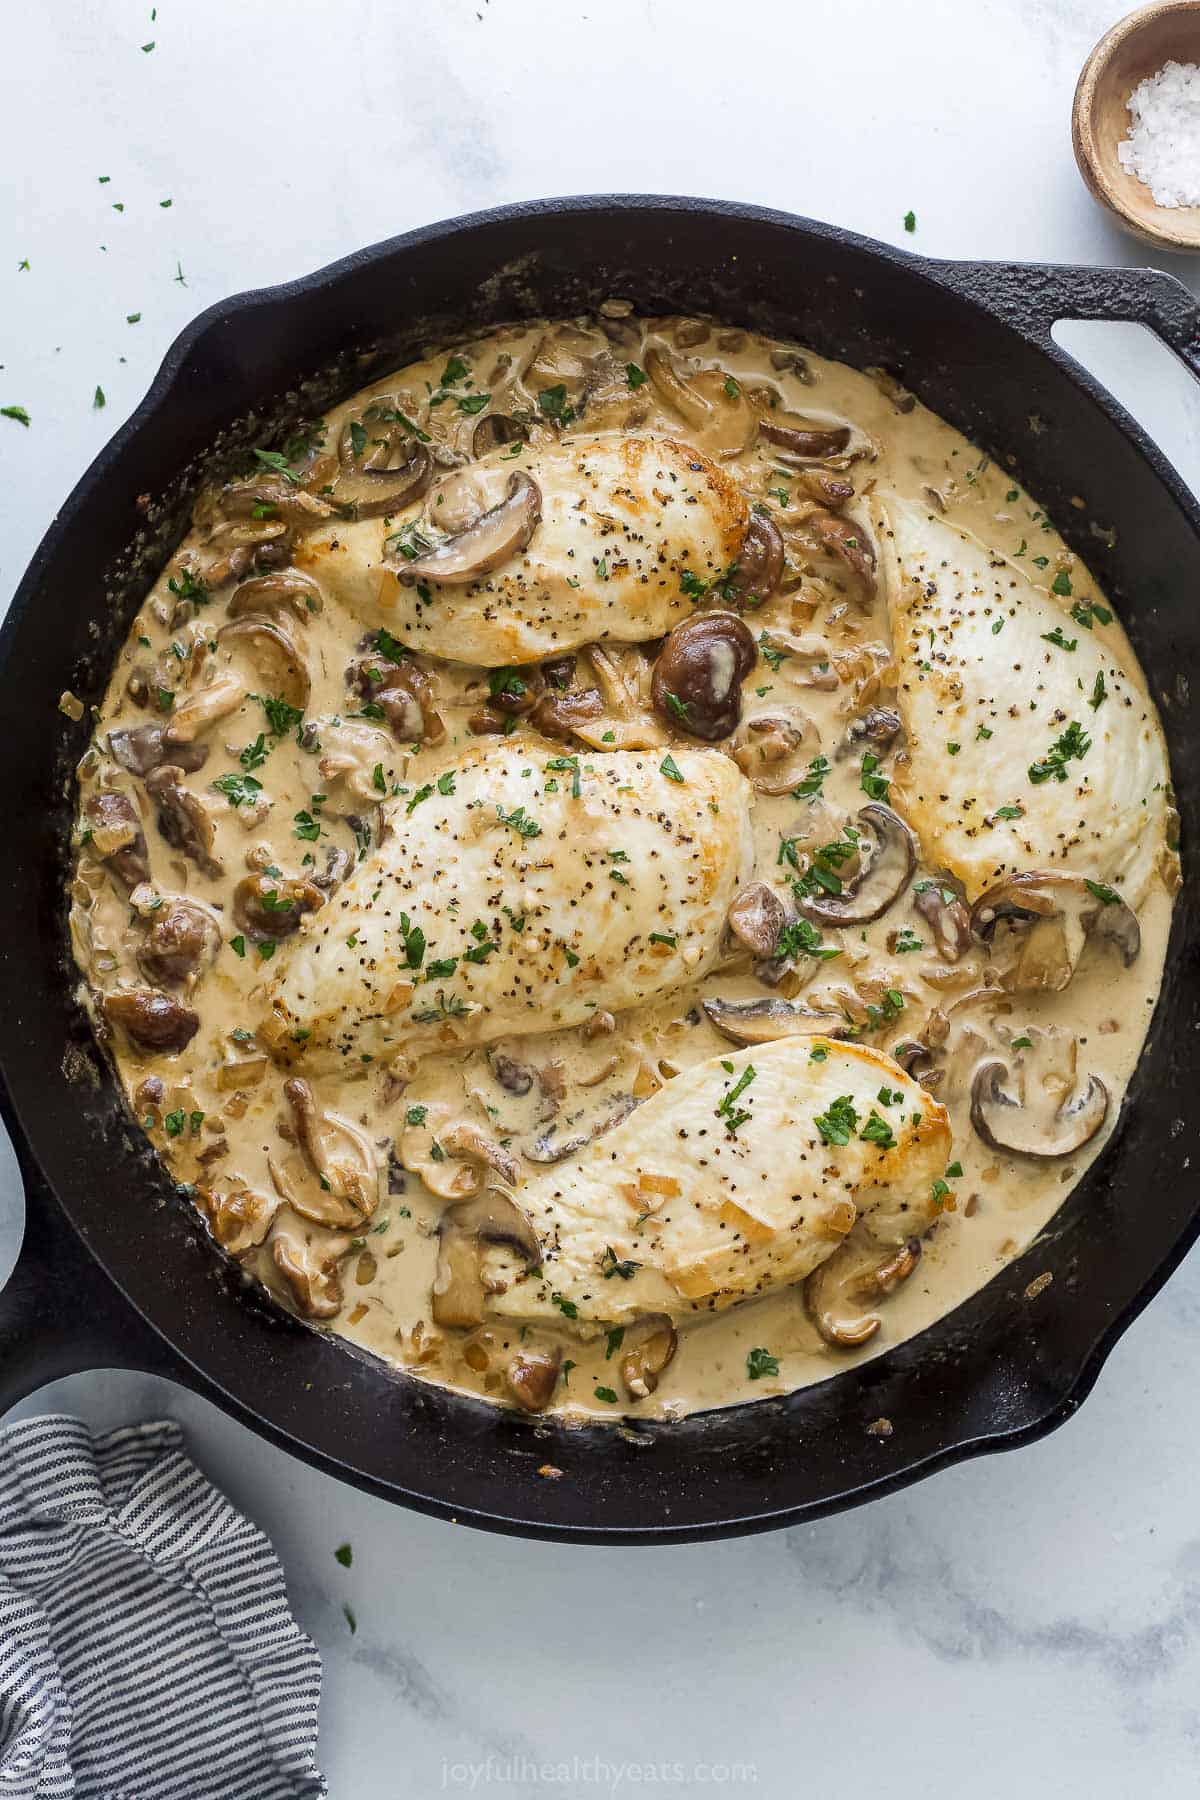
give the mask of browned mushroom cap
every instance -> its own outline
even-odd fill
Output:
[[[722,591],[740,604],[759,605],[774,593],[782,577],[785,557],[783,540],[775,524],[765,515],[752,512],[744,540],[730,574],[722,585]]]
[[[549,691],[538,700],[530,716],[530,722],[546,736],[565,741],[574,736],[576,727],[598,719],[604,711],[603,698],[598,688],[592,687],[584,689],[571,689],[565,692]]]
[[[207,1217],[213,1237],[222,1248],[234,1256],[240,1256],[263,1243],[282,1204],[280,1197],[244,1187],[225,1192],[217,1192],[199,1184],[195,1191],[196,1200]]]
[[[1030,1045],[1017,1056],[1013,1069],[999,1059],[986,1060],[977,1068],[972,1085],[971,1120],[978,1135],[993,1148],[1033,1158],[1054,1159],[1076,1153],[1099,1132],[1107,1116],[1111,1099],[1101,1078],[1091,1073],[1081,1089],[1077,1078],[1077,1041],[1072,1034],[1029,1028]]]
[[[182,984],[196,975],[205,960],[211,959],[220,943],[220,932],[214,917],[205,907],[183,898],[175,898],[155,913],[137,953],[138,965],[149,980],[159,985]]]
[[[334,1318],[341,1309],[343,1299],[340,1275],[340,1260],[351,1248],[352,1239],[288,1217],[285,1213],[276,1222],[271,1239],[271,1254],[276,1266],[288,1283],[299,1307],[309,1317],[320,1319]]]
[[[659,1379],[672,1360],[677,1350],[678,1338],[674,1323],[665,1315],[647,1315],[624,1329],[619,1366],[622,1381],[630,1398],[634,1400],[646,1398],[656,1390]]]
[[[208,746],[200,744],[185,745],[167,742],[165,725],[148,725],[109,732],[108,745],[114,759],[131,773],[144,776],[166,760],[185,772],[194,772],[204,765],[209,753]]]
[[[654,665],[650,696],[658,716],[675,729],[710,743],[728,735],[736,729],[741,716],[741,683],[757,663],[756,643],[746,624],[731,612],[696,613],[676,626],[668,636]]]
[[[439,1254],[432,1295],[433,1320],[441,1326],[474,1326],[483,1322],[486,1310],[486,1290],[484,1276],[484,1254],[486,1245],[504,1245],[516,1252],[528,1269],[537,1267],[541,1260],[541,1245],[527,1217],[510,1196],[489,1188],[474,1197],[445,1209],[438,1228]]]
[[[121,1028],[135,1045],[144,1050],[173,1053],[183,1050],[200,1028],[200,1016],[174,998],[154,989],[121,990],[105,996],[102,1003],[105,1016],[110,1023]]]
[[[334,516],[328,500],[312,495],[287,478],[255,475],[248,479],[229,483],[221,489],[216,501],[218,513],[228,520],[244,520],[250,522],[250,530],[242,541],[261,541],[288,528],[311,529],[324,523]]]
[[[379,1199],[378,1165],[374,1150],[367,1136],[342,1115],[320,1105],[308,1081],[294,1077],[284,1084],[284,1095],[291,1110],[295,1133],[311,1172],[319,1178],[320,1190],[288,1187],[286,1195],[294,1210],[315,1222],[331,1227],[346,1228],[358,1225],[374,1211]]]
[[[528,435],[527,428],[519,421],[507,415],[498,413],[488,413],[477,422],[472,437],[472,451],[476,459],[503,445],[519,441],[527,441]]]
[[[865,924],[884,914],[906,888],[917,860],[914,836],[901,818],[887,805],[873,802],[860,810],[856,819],[858,831],[858,867],[853,875],[834,877],[840,890],[800,899],[800,910],[812,920],[834,926]]]
[[[733,937],[756,957],[773,957],[778,949],[780,938],[788,921],[788,909],[776,891],[763,881],[755,881],[740,890],[731,904],[727,916],[727,924]]]
[[[735,1002],[716,997],[702,1000],[703,1009],[709,1020],[722,1035],[740,1045],[766,1044],[788,1036],[814,1036],[841,1040],[851,1035],[851,1029],[839,1013],[814,1009],[798,1003],[771,997],[747,1002]]]
[[[265,616],[277,622],[285,610],[302,622],[323,610],[323,597],[316,582],[296,569],[288,569],[243,581],[235,590],[228,602],[226,611],[230,619],[244,618],[248,615]]]
[[[1068,985],[1087,938],[1093,935],[1115,948],[1128,968],[1140,952],[1140,927],[1135,913],[1111,886],[1078,874],[1036,872],[1021,873],[987,891],[976,901],[971,914],[972,929],[984,942],[992,943],[998,923],[1004,922],[1023,935],[1018,960],[1007,984],[1020,991],[1041,990],[1060,991]]]
[[[920,882],[914,891],[914,904],[917,911],[932,927],[939,953],[947,962],[958,962],[971,945],[971,916],[961,897],[947,884],[934,880]]]
[[[562,1349],[549,1350],[519,1351],[510,1361],[505,1372],[508,1388],[520,1407],[527,1412],[534,1413],[543,1411],[550,1401],[556,1387],[562,1360]]]
[[[445,735],[445,725],[437,709],[433,682],[421,667],[409,657],[398,662],[382,658],[368,658],[358,665],[355,675],[356,683],[363,698],[381,708],[396,742],[437,744]]]
[[[762,418],[759,425],[760,436],[784,452],[784,460],[795,459],[802,462],[816,462],[844,455],[850,442],[851,430],[849,426],[830,426],[814,421],[797,421],[792,424],[782,424],[771,418]]]
[[[257,942],[278,941],[292,935],[299,927],[303,915],[324,905],[325,895],[313,881],[269,876],[264,873],[256,873],[243,878],[235,887],[233,903],[234,916],[239,928]]]
[[[216,641],[224,649],[244,652],[259,675],[263,692],[281,698],[291,706],[302,711],[307,707],[311,684],[304,658],[290,635],[279,625],[262,615],[248,615],[221,626]]]
[[[887,1252],[868,1237],[851,1237],[808,1277],[804,1285],[805,1307],[825,1342],[833,1347],[847,1349],[860,1347],[876,1335],[882,1322],[877,1312],[863,1312],[862,1307],[877,1305],[913,1274],[921,1255],[921,1243],[914,1238]]]
[[[87,815],[90,822],[91,839],[93,850],[128,890],[149,878],[148,848],[137,809],[128,794],[104,790],[94,795],[88,804]]]
[[[803,777],[810,759],[812,726],[806,715],[796,707],[756,714],[746,720],[739,731],[732,750],[734,760],[758,792],[775,795],[791,792]]]
[[[835,473],[827,469],[814,467],[798,470],[798,481],[803,492],[829,509],[837,511],[855,497],[855,486],[845,475]]]
[[[510,475],[505,497],[467,529],[406,564],[403,572],[415,579],[428,579],[456,585],[476,581],[526,548],[541,517],[542,495],[537,483],[521,470]]]
[[[157,828],[168,845],[185,855],[205,874],[216,878],[223,873],[223,865],[212,854],[215,837],[214,821],[203,801],[180,783],[182,769],[172,762],[155,768],[145,779],[146,791],[155,803]]]
[[[841,559],[868,588],[873,586],[876,563],[874,546],[865,528],[858,522],[833,512],[818,512],[810,515],[804,522],[804,530],[814,538],[821,549]]]
[[[339,474],[334,485],[334,499],[337,504],[352,506],[359,518],[390,516],[425,493],[433,474],[433,462],[427,447],[420,442],[394,395],[372,397],[362,410],[344,424],[338,443]]]

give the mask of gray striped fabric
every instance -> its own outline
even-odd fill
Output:
[[[80,1419],[49,1415],[0,1431],[0,1798],[7,1800],[318,1800],[327,1790],[315,1762],[320,1676],[319,1653],[290,1616],[280,1563],[263,1534],[239,1515],[187,1459],[178,1426],[164,1420],[94,1438]]]

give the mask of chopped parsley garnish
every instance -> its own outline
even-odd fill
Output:
[[[266,450],[254,447],[253,456],[265,467],[282,476],[294,485],[298,485],[298,478],[289,466],[287,459],[280,451]]]
[[[245,937],[239,934],[230,940],[230,947],[239,958],[244,958],[246,952]]]
[[[826,1144],[844,1146],[849,1143],[851,1134],[858,1128],[858,1115],[850,1095],[839,1097],[832,1101],[826,1113],[815,1116],[814,1121],[821,1138]]]
[[[259,767],[265,762],[267,754],[264,735],[260,733],[253,743],[249,744],[242,749],[239,756],[239,762],[244,770],[250,771]]]
[[[605,1279],[616,1277],[626,1281],[632,1279],[641,1265],[635,1261],[619,1259],[611,1246],[607,1246],[600,1260],[600,1268]]]
[[[669,779],[679,784],[685,784],[685,778],[672,756],[668,753],[660,765],[661,772]]]
[[[567,1318],[575,1320],[578,1316],[578,1309],[575,1303],[566,1299],[558,1292],[551,1295],[552,1302]]]
[[[634,363],[630,362],[626,366],[625,370],[628,386],[635,391],[648,381],[647,373]]]
[[[731,375],[726,378],[724,385],[724,391],[727,397],[731,399],[736,399],[740,397],[741,391],[740,385],[734,377]]]
[[[393,545],[406,560],[413,561],[433,548],[433,542],[419,528],[415,521],[409,521],[396,532],[389,535],[386,540],[388,545]]]
[[[802,917],[788,923],[781,933],[774,956],[781,959],[805,955],[821,960],[826,960],[841,956],[841,950],[824,944],[818,931],[808,919]]]
[[[426,946],[426,938],[422,928],[412,925],[406,913],[402,912],[400,928],[407,966],[412,969],[420,969],[424,957]]]
[[[236,808],[244,804],[251,803],[262,790],[262,784],[250,774],[238,775],[232,773],[214,780],[213,786],[227,798],[232,806]]]
[[[1070,576],[1064,571],[1060,571],[1055,577],[1051,585],[1051,591],[1062,597],[1070,597],[1073,592]]]
[[[894,945],[895,953],[911,953],[921,950],[924,946],[923,942],[910,928],[904,927],[897,933]]]
[[[1082,627],[1089,630],[1093,629],[1094,621],[1099,621],[1100,625],[1107,626],[1112,622],[1113,615],[1109,609],[1095,601],[1076,601],[1070,609],[1073,620]]]
[[[943,1207],[952,1194],[952,1191],[946,1182],[940,1178],[936,1178],[932,1184],[931,1193],[934,1204],[940,1211]]]
[[[660,944],[671,949],[677,948],[677,939],[676,935],[653,932],[649,934],[649,942],[653,944]]]
[[[1108,696],[1103,671],[1097,673],[1093,686],[1093,691],[1088,701],[1089,707],[1096,711]]]
[[[1067,763],[1073,759],[1082,759],[1091,747],[1091,741],[1078,723],[1072,721],[1052,746],[1045,759],[1031,764],[1028,770],[1029,779],[1036,786],[1052,779],[1064,783],[1068,778]]]
[[[260,957],[264,960],[269,960],[273,955],[277,946],[275,941],[269,940],[265,940],[258,943],[257,947]]]
[[[606,1339],[605,1360],[610,1360],[612,1356],[622,1345],[626,1329],[622,1326],[616,1326],[609,1329],[606,1333]]]
[[[823,782],[830,772],[830,764],[822,754],[810,761],[807,775],[793,791],[794,797],[814,798],[821,797]]]
[[[374,647],[379,654],[395,664],[400,664],[408,661],[408,653],[406,647],[385,629],[381,628],[375,633]]]
[[[729,1135],[736,1136],[739,1127],[751,1119],[752,1115],[750,1109],[738,1107],[736,1103],[756,1078],[757,1072],[752,1064],[747,1064],[732,1087],[727,1089],[714,1111],[716,1116],[725,1126]]]
[[[861,790],[873,801],[888,801],[890,789],[890,780],[875,773],[879,766],[879,758],[871,752],[865,752],[862,759],[860,777]]]
[[[818,1044],[811,1049],[810,1054],[810,1062],[824,1062],[828,1057],[828,1050],[826,1046]]]
[[[536,820],[528,816],[523,805],[519,805],[506,814],[502,806],[497,805],[497,817],[500,823],[513,829],[524,839],[535,838],[541,834],[542,827]]]
[[[296,838],[306,841],[317,841],[321,834],[321,826],[309,811],[301,811],[292,816],[295,827],[294,834]]]
[[[1024,816],[1024,808],[1018,805],[1006,805],[997,809],[993,816],[995,819],[1013,820]]]
[[[387,783],[381,763],[375,763],[372,774],[372,786],[375,791],[382,794],[387,794]]]
[[[980,725],[977,730],[976,737],[977,741],[981,740],[984,741],[989,740],[993,735],[993,731],[984,725]]]
[[[506,695],[518,699],[524,697],[527,692],[527,686],[525,682],[514,668],[505,667],[491,671],[489,678],[489,693],[493,698]]]
[[[207,585],[202,579],[197,577],[187,568],[183,568],[178,577],[173,576],[168,579],[168,589],[179,599],[191,602],[197,606],[207,603],[210,597]]]
[[[700,600],[708,590],[709,583],[701,578],[692,569],[684,569],[680,575],[680,592],[690,599]]]
[[[568,404],[565,383],[559,383],[542,389],[537,396],[538,408],[549,418],[562,427],[568,426],[575,418],[574,409]]]
[[[480,413],[490,402],[491,396],[487,391],[457,398],[456,403],[459,411],[470,416]]]
[[[417,1127],[425,1122],[428,1110],[427,1106],[422,1104],[417,1104],[407,1107],[405,1121],[408,1126]]]
[[[1067,639],[1063,633],[1061,627],[1056,626],[1050,633],[1042,634],[1043,640],[1072,653],[1077,647],[1078,639]]]
[[[549,759],[546,766],[550,770],[558,772],[569,772],[572,776],[571,793],[574,798],[580,797],[581,791],[581,781],[578,754],[568,756],[559,756]]]
[[[765,629],[760,635],[758,642],[760,650],[764,659],[768,664],[772,672],[778,672],[783,661],[787,659],[788,653],[772,647],[767,640]]]
[[[780,1367],[779,1360],[764,1348],[754,1347],[747,1354],[747,1374],[749,1379],[755,1380],[768,1376],[778,1375]]]
[[[861,1140],[873,1143],[884,1151],[895,1147],[896,1141],[894,1134],[888,1123],[873,1108],[860,1134]]]
[[[595,1398],[609,1404],[616,1404],[618,1397],[615,1391],[611,1387],[600,1385],[594,1389]]]
[[[688,703],[682,700],[673,692],[665,689],[667,702],[673,714],[682,722],[687,724],[689,713]]]
[[[1119,903],[1120,897],[1114,889],[1108,885],[1085,877],[1085,885],[1090,893],[1105,906]]]

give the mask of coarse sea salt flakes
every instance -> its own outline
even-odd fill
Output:
[[[1127,103],[1132,122],[1129,136],[1118,145],[1118,157],[1123,167],[1149,187],[1156,205],[1169,208],[1200,205],[1200,66],[1169,61],[1156,74],[1143,80],[1132,92]]]

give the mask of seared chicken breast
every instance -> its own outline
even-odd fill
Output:
[[[514,1195],[543,1247],[541,1273],[513,1282],[491,1302],[496,1310],[523,1317],[573,1306],[579,1319],[622,1324],[648,1312],[681,1316],[716,1310],[800,1281],[835,1252],[860,1218],[880,1243],[897,1244],[921,1234],[938,1214],[936,1182],[944,1172],[952,1141],[946,1111],[887,1056],[866,1046],[797,1036],[706,1061],[680,1074],[578,1160],[522,1185]]]
[[[414,651],[487,667],[524,664],[597,641],[638,642],[663,635],[693,610],[697,598],[726,572],[741,550],[749,518],[748,503],[730,475],[701,452],[674,439],[614,435],[569,439],[536,451],[517,443],[442,478],[418,505],[393,518],[347,523],[309,537],[295,559],[372,629],[384,628]]]
[[[502,742],[395,802],[382,846],[305,925],[278,959],[265,1034],[275,1049],[313,1066],[346,1065],[417,1049],[489,1042],[506,1034],[541,1032],[586,1021],[597,1009],[618,1009],[670,991],[706,972],[716,962],[726,913],[750,852],[749,785],[729,759],[714,751],[679,751],[671,762],[659,753],[556,754]]]
[[[895,767],[896,798],[932,864],[960,878],[969,900],[1021,870],[1076,871],[1113,886],[1135,907],[1149,887],[1167,816],[1169,775],[1165,747],[1152,704],[1133,675],[1130,653],[1106,608],[1089,609],[1087,576],[1058,577],[1063,599],[1050,589],[1055,576],[1002,555],[939,514],[893,499],[876,505],[874,524],[880,548],[908,756]],[[1091,629],[1072,616],[1070,601],[1085,609]]]

